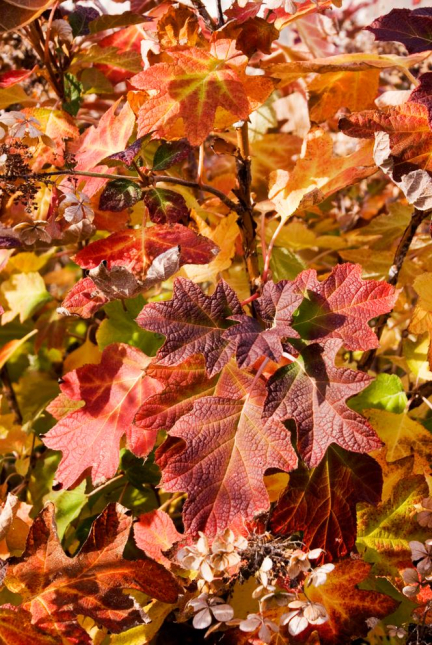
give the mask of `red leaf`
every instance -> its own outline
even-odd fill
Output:
[[[150,559],[127,561],[122,556],[130,531],[132,520],[120,505],[110,504],[93,524],[89,536],[77,556],[71,558],[65,554],[58,539],[54,515],[54,506],[51,502],[38,516],[31,527],[25,551],[21,558],[12,560],[7,573],[6,584],[9,588],[22,596],[24,609],[31,612],[33,621],[37,627],[56,635],[60,634],[70,642],[79,645],[91,644],[92,640],[78,622],[78,614],[89,617],[112,632],[118,633],[144,622],[144,616],[131,595],[123,592],[127,589],[134,589],[165,602],[172,603],[176,602],[180,588],[174,578],[164,567]]]
[[[0,74],[0,89],[11,87],[18,83],[20,83],[30,77],[36,70],[38,66],[34,66],[31,70],[21,69],[23,70],[11,70],[4,72]]]
[[[250,113],[266,100],[273,88],[273,83],[270,79],[259,76],[246,76],[246,69],[248,59],[235,49],[232,41],[223,39],[214,42],[210,51],[194,47],[167,52],[172,61],[157,63],[134,77],[131,81],[136,88],[144,90],[157,90],[158,94],[147,99],[140,109],[138,119],[138,136],[153,133],[153,137],[170,139],[185,135],[193,146],[201,145],[213,128],[224,128],[240,120],[247,119]],[[179,132],[179,120],[184,128],[184,132]]]
[[[181,248],[180,264],[205,264],[211,261],[217,253],[218,247],[210,240],[179,224],[154,226],[144,229],[127,229],[115,233],[106,238],[97,241],[90,244],[75,255],[74,260],[81,268],[92,269],[97,267],[105,260],[108,269],[117,266],[122,266],[140,277],[145,267],[149,264],[158,256],[169,249],[177,246]]]
[[[163,553],[171,548],[173,544],[180,540],[183,536],[177,531],[171,518],[163,511],[157,509],[140,516],[139,521],[134,524],[134,536],[137,546],[150,557],[167,567],[171,567],[171,562]]]
[[[387,14],[378,18],[369,26],[365,28],[372,32],[377,40],[386,41],[394,41],[403,43],[410,54],[415,53],[432,50],[432,8],[424,7],[413,10],[405,9],[393,9]]]
[[[149,366],[146,373],[164,385],[164,389],[146,399],[135,416],[135,424],[144,431],[154,433],[155,438],[159,430],[169,430],[181,416],[191,411],[194,401],[199,398],[213,394],[217,380],[217,376],[209,380],[206,374],[204,361],[203,357],[191,357],[176,367],[168,367],[155,364]]]
[[[302,465],[290,475],[288,488],[280,499],[271,517],[271,529],[275,534],[290,535],[298,531],[303,531],[303,541],[307,549],[322,548],[326,553],[326,560],[330,561],[347,555],[354,547],[357,535],[356,514],[356,505],[361,502],[376,505],[381,500],[382,478],[381,468],[378,463],[367,455],[361,455],[345,452],[333,446],[327,451],[325,459],[314,470],[308,470]]]
[[[210,377],[216,374],[226,365],[234,350],[230,343],[223,338],[224,331],[230,324],[228,317],[242,313],[241,305],[234,291],[223,281],[219,282],[214,293],[210,296],[205,295],[198,285],[187,279],[177,278],[174,283],[173,298],[169,302],[150,303],[144,307],[137,319],[138,324],[143,328],[165,335],[167,339],[157,355],[158,362],[162,365],[178,365],[189,357],[198,354],[204,354],[207,370]]]
[[[59,421],[45,436],[43,440],[46,446],[54,450],[62,450],[63,456],[57,471],[56,478],[66,489],[80,482],[90,469],[94,485],[100,483],[114,476],[118,466],[120,441],[125,434],[128,448],[138,456],[146,456],[153,447],[152,438],[148,437],[133,424],[133,419],[137,409],[145,399],[160,390],[162,386],[153,379],[144,375],[150,359],[139,350],[124,344],[111,344],[104,351],[99,365],[86,365],[65,375],[61,387],[62,393],[74,400],[84,400],[85,406],[75,410]]]
[[[236,343],[236,356],[239,367],[244,367],[252,365],[260,358],[265,356],[277,362],[281,359],[283,350],[282,343],[283,338],[291,337],[298,338],[298,334],[291,326],[293,314],[303,300],[303,296],[298,289],[295,282],[282,281],[277,284],[269,282],[264,285],[262,296],[255,301],[256,312],[267,328],[263,329],[258,320],[245,315],[234,316],[230,318],[241,323],[230,328],[224,333],[223,337]]]
[[[101,290],[97,288],[91,278],[87,277],[80,280],[67,294],[61,305],[57,312],[63,315],[75,315],[84,318],[89,318],[104,305],[110,300],[103,294]]]
[[[342,343],[337,339],[329,339],[318,343],[312,343],[301,350],[301,355],[297,361],[281,368],[270,378],[268,385],[269,390],[265,405],[265,417],[283,421],[294,418],[297,426],[298,450],[308,467],[315,467],[320,463],[328,447],[334,443],[349,451],[364,453],[381,447],[381,442],[370,424],[359,414],[350,409],[345,403],[346,399],[358,393],[372,381],[371,377],[359,371],[335,367],[334,362]]]
[[[432,72],[428,72],[423,74],[419,76],[419,83],[411,93],[409,98],[409,102],[421,104],[425,106],[428,112],[429,124],[432,130]]]
[[[30,641],[32,645],[62,645],[63,641],[60,637],[56,638],[48,634],[44,633],[31,623],[31,614],[23,609],[10,605],[0,607],[0,642],[5,645],[28,645]]]
[[[189,219],[189,209],[183,196],[180,194],[168,189],[152,188],[145,193],[144,202],[149,211],[151,221],[158,224],[173,223],[177,223],[187,224]]]
[[[266,470],[272,468],[289,471],[296,467],[297,459],[290,442],[290,433],[277,418],[262,420],[262,409],[265,393],[264,381],[255,382],[251,391],[254,376],[229,365],[224,369],[215,392],[215,396],[206,396],[195,401],[192,411],[180,418],[170,432],[170,436],[182,439],[185,444],[169,444],[175,449],[161,450],[157,458],[163,472],[162,486],[166,490],[188,492],[188,497],[182,514],[186,530],[193,534],[203,530],[207,535],[214,535],[230,526],[242,525],[243,521],[252,519],[255,515],[268,509],[269,498],[262,478]]]
[[[296,287],[309,299],[303,302],[293,327],[298,331],[303,339],[340,338],[349,350],[365,350],[378,347],[378,338],[368,324],[369,320],[390,311],[393,307],[397,297],[394,288],[384,281],[366,280],[361,279],[362,266],[345,263],[334,268],[326,280],[318,282],[316,270],[303,271],[295,280]]]

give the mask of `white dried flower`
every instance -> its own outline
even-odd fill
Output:
[[[262,640],[265,643],[270,643],[273,633],[277,633],[279,629],[278,625],[272,621],[271,621],[260,614],[249,614],[246,619],[241,621],[239,625],[239,629],[244,632],[254,632],[258,631],[258,638]]]
[[[311,568],[310,560],[317,559],[324,551],[321,549],[315,549],[307,553],[304,552],[299,549],[294,550],[289,557],[289,563],[287,568],[287,572],[288,576],[292,579],[297,577],[301,572],[307,573]]]
[[[327,563],[313,570],[310,574],[308,578],[307,584],[317,587],[325,583],[327,579],[327,575],[333,571],[335,567],[332,563]]]
[[[314,625],[318,625],[322,624],[328,620],[328,615],[326,609],[322,604],[309,601],[296,600],[292,602],[287,606],[293,610],[281,616],[280,623],[282,625],[288,625],[288,630],[291,635],[296,636],[307,628],[309,624]]]
[[[12,111],[2,115],[0,118],[0,122],[7,126],[9,130],[8,132],[9,136],[16,138],[21,138],[28,136],[31,138],[36,138],[43,135],[43,133],[39,128],[41,125],[37,119],[31,116],[28,116],[22,112],[16,111]]]
[[[65,219],[69,223],[75,224],[85,219],[89,220],[91,222],[94,218],[94,212],[88,196],[79,191],[75,193],[68,194],[61,202],[59,206],[59,215]]]
[[[187,569],[199,572],[202,578],[208,582],[211,582],[214,578],[214,573],[209,561],[211,555],[207,537],[204,534],[200,532],[200,537],[195,546],[187,546],[179,550],[177,554],[177,558],[181,565]]]
[[[241,536],[237,538],[231,529],[226,529],[223,534],[216,537],[213,542],[211,548],[211,564],[215,570],[219,572],[224,571],[239,564],[241,560],[241,558],[238,551],[247,548],[247,540]]]
[[[395,626],[393,625],[387,625],[388,633],[389,637],[396,637],[401,639],[405,637],[407,634],[406,630],[404,628]]]
[[[429,497],[422,500],[421,504],[418,505],[419,512],[417,516],[417,520],[420,526],[427,528],[432,528],[432,497]]]
[[[426,576],[432,573],[432,539],[427,539],[424,544],[418,541],[414,541],[408,542],[412,553],[412,561],[417,564],[415,565],[418,571],[421,575]]]
[[[18,232],[21,242],[27,245],[31,245],[38,241],[50,243],[52,239],[51,236],[46,229],[48,222],[44,220],[35,220],[31,222],[23,222],[15,226],[14,230]]]
[[[421,580],[418,571],[415,569],[404,569],[401,574],[406,586],[403,587],[402,593],[406,596],[410,598],[415,597],[418,593],[420,589],[420,584]]]
[[[193,620],[193,626],[197,629],[205,629],[211,625],[213,618],[220,623],[226,622],[232,619],[234,615],[234,610],[230,605],[225,603],[222,599],[216,596],[210,596],[206,593],[202,593],[195,599],[193,599],[188,602],[188,606],[192,607],[195,613]]]

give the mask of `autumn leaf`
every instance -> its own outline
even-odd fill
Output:
[[[317,468],[309,470],[302,466],[290,474],[289,486],[281,497],[271,516],[271,530],[278,535],[290,535],[299,530],[303,531],[303,541],[307,549],[323,548],[328,560],[338,559],[349,554],[354,547],[356,539],[356,507],[359,502],[375,505],[380,501],[382,484],[381,470],[377,462],[367,455],[360,455],[344,451],[332,445]]]
[[[62,315],[73,316],[80,316],[84,318],[89,318],[105,304],[110,301],[95,284],[91,278],[87,277],[77,282],[67,294],[62,303],[61,307],[57,309],[58,313]]]
[[[148,98],[140,108],[138,119],[138,137],[153,132],[153,137],[171,139],[185,136],[193,146],[200,145],[212,130],[226,127],[240,120],[246,119],[253,110],[265,101],[273,88],[272,80],[259,76],[246,76],[247,58],[235,49],[232,40],[219,40],[214,43],[209,51],[193,47],[184,50],[170,51],[169,56],[172,62],[157,63],[133,78],[131,82],[136,88],[147,91],[158,90],[157,96]],[[182,118],[182,126],[177,125]]]
[[[171,367],[153,364],[148,367],[147,374],[163,385],[163,389],[159,392],[148,397],[136,413],[134,423],[146,433],[154,433],[156,438],[158,430],[169,430],[181,416],[191,411],[195,400],[205,396],[211,396],[214,392],[218,377],[208,378],[206,373],[204,359],[200,356],[196,357],[192,356],[177,366]]]
[[[102,173],[112,173],[112,169],[100,164],[105,158],[114,153],[124,150],[132,133],[135,123],[135,117],[127,101],[116,115],[122,99],[118,99],[101,118],[97,126],[92,126],[85,131],[75,143],[77,152],[75,156],[77,163],[74,170],[91,171]],[[107,179],[91,178],[85,181],[85,193],[90,197],[94,194],[106,183]]]
[[[319,128],[313,128],[307,136],[305,149],[291,172],[282,170],[278,170],[270,175],[270,184],[269,197],[274,203],[283,223],[299,209],[304,209],[314,204],[321,202],[334,193],[374,173],[376,168],[372,155],[372,146],[367,144],[359,147],[357,151],[345,157],[336,157],[333,152],[333,142],[330,134]]]
[[[26,645],[30,642],[34,645],[62,645],[62,641],[59,637],[48,634],[42,631],[36,626],[32,624],[32,617],[30,613],[22,609],[10,605],[0,607],[0,642],[12,645]]]
[[[144,202],[148,209],[151,221],[158,224],[175,223],[179,223],[187,225],[189,218],[189,210],[185,201],[182,195],[171,190],[159,188],[153,188],[145,193]]]
[[[26,549],[21,558],[12,560],[7,573],[6,583],[9,589],[21,595],[23,602],[22,607],[32,615],[32,623],[38,628],[55,635],[59,633],[73,643],[82,644],[91,643],[91,639],[77,621],[77,614],[90,617],[114,633],[119,633],[144,621],[144,617],[131,595],[125,594],[124,589],[137,590],[167,603],[176,601],[180,588],[172,576],[164,567],[150,559],[127,561],[122,556],[133,520],[125,514],[123,507],[113,504],[109,505],[93,524],[89,536],[78,554],[73,558],[68,557],[63,551],[57,535],[53,504],[48,504],[36,519],[30,531]]]
[[[145,376],[145,371],[151,360],[138,349],[123,344],[112,344],[105,349],[100,363],[96,365],[86,365],[65,375],[62,379],[61,392],[69,398],[76,401],[84,400],[85,404],[61,419],[45,436],[43,440],[46,446],[55,450],[61,450],[63,454],[55,479],[66,489],[78,484],[89,471],[94,484],[98,484],[114,476],[118,466],[120,441],[125,434],[128,447],[139,456],[145,456],[152,448],[152,444],[147,441],[145,435],[132,424],[136,411],[145,399],[158,391],[162,387],[153,379]]]
[[[0,0],[0,33],[7,31],[15,30],[28,24],[33,21],[55,2],[52,0],[27,0],[19,3],[6,0]]]
[[[374,564],[374,572],[378,575],[399,577],[399,571],[411,565],[411,551],[408,543],[414,540],[423,541],[428,538],[428,531],[421,528],[414,518],[415,510],[415,505],[420,503],[428,494],[428,487],[423,475],[405,474],[403,463],[399,462],[403,466],[394,477],[396,481],[391,496],[384,501],[375,508],[367,507],[360,510],[358,514],[358,534],[357,547],[365,561]]]
[[[408,9],[393,9],[387,14],[378,18],[369,25],[366,29],[373,33],[376,39],[387,42],[390,41],[395,41],[403,43],[409,53],[428,51],[432,49],[432,10],[427,7],[423,7],[412,10]]]
[[[393,612],[399,604],[387,595],[374,591],[358,589],[358,585],[367,579],[371,566],[358,560],[354,561],[346,560],[337,564],[335,569],[328,578],[325,584],[318,587],[312,586],[308,587],[308,596],[311,601],[323,604],[329,616],[329,620],[322,625],[316,626],[322,645],[345,645],[352,636],[365,636],[369,628],[365,620],[373,613],[374,617],[383,618]]]
[[[253,365],[258,359],[264,356],[276,362],[281,359],[283,351],[282,339],[289,337],[299,338],[298,334],[292,327],[293,315],[303,299],[302,295],[295,282],[283,281],[276,284],[270,281],[265,284],[261,295],[255,302],[256,312],[264,324],[265,328],[254,318],[244,315],[231,316],[231,320],[240,323],[227,330],[224,334],[225,338],[235,343],[236,349],[236,356],[239,367],[245,367]]]
[[[380,447],[381,443],[370,424],[359,414],[348,408],[346,399],[361,391],[372,380],[369,376],[359,371],[335,367],[334,362],[342,341],[337,339],[330,339],[317,343],[312,343],[302,349],[300,357],[289,365],[281,368],[269,379],[268,393],[264,409],[265,419],[273,418],[283,421],[291,418],[296,420],[299,452],[308,467],[315,467],[320,463],[328,447],[333,443],[349,451],[364,453]]]
[[[229,360],[234,350],[230,343],[223,338],[223,333],[230,325],[229,316],[242,313],[242,308],[234,291],[223,281],[219,282],[212,296],[205,295],[199,286],[188,280],[178,277],[174,283],[173,298],[167,302],[146,304],[136,320],[141,327],[165,335],[167,339],[157,355],[157,361],[162,365],[178,365],[192,355],[204,354],[209,378],[219,372]]]
[[[310,270],[302,272],[295,280],[296,288],[307,297],[301,306],[293,326],[303,339],[313,340],[331,337],[340,338],[349,350],[364,350],[378,347],[378,338],[368,324],[371,319],[388,312],[393,308],[397,295],[392,287],[384,281],[362,280],[362,267],[357,264],[344,263],[336,266],[325,280],[318,282],[316,271]]]
[[[188,496],[183,512],[183,519],[187,532],[194,534],[201,530],[208,535],[214,535],[232,525],[241,526],[242,522],[269,508],[269,498],[262,478],[266,470],[272,468],[289,471],[296,467],[297,458],[290,442],[290,433],[277,418],[266,420],[262,418],[262,407],[265,395],[265,388],[262,381],[253,382],[253,376],[228,365],[221,376],[213,396],[202,397],[195,401],[191,411],[180,418],[170,431],[170,437],[180,438],[185,445],[173,451],[161,449],[159,461],[163,474],[162,485],[165,490],[187,492]]]
[[[156,225],[145,229],[124,229],[105,238],[92,243],[75,255],[74,260],[81,267],[87,269],[97,268],[102,262],[106,262],[108,270],[115,266],[121,266],[141,277],[145,267],[161,254],[173,247],[180,246],[181,254],[180,258],[181,264],[204,264],[210,261],[217,253],[217,246],[211,241],[180,224]]]
[[[170,568],[171,564],[170,560],[162,553],[168,550],[183,537],[176,529],[171,517],[163,511],[157,509],[140,516],[138,522],[134,524],[134,538],[137,545],[147,555],[166,567]]]

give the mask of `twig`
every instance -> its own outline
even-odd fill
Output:
[[[396,250],[393,264],[389,271],[387,282],[394,287],[397,284],[400,272],[409,249],[418,228],[424,219],[430,215],[430,211],[422,211],[415,209],[410,222],[405,230],[403,235]],[[364,353],[358,364],[358,368],[364,370],[368,370],[372,364],[376,354],[376,348]],[[375,326],[375,332],[380,340],[384,328],[392,312],[389,312],[380,316],[377,320]]]
[[[3,388],[3,392],[8,404],[11,411],[15,417],[16,421],[19,425],[22,425],[23,420],[22,416],[12,384],[9,375],[6,364],[0,369],[0,378],[2,382]]]
[[[212,18],[208,12],[202,0],[192,0],[192,3],[195,7],[210,31],[214,31],[216,27]]]
[[[220,199],[229,209],[237,212],[241,209],[240,205],[234,202],[221,191],[207,184],[202,184],[193,181],[189,181],[174,177],[162,175],[158,175],[148,178],[150,183],[156,184],[159,183],[171,183],[200,190],[214,195]],[[127,179],[141,183],[137,178],[124,175],[102,173],[74,170],[60,170],[56,171],[50,171],[32,174],[20,175],[15,175],[13,179],[22,179],[27,180],[32,179],[38,181],[43,181],[44,177],[55,176],[81,176],[102,178],[111,179]],[[0,174],[0,180],[11,180],[10,176]]]
[[[222,6],[222,0],[217,0],[218,18],[218,24],[219,28],[223,26],[224,24],[224,14]]]
[[[246,120],[241,127],[237,128],[237,143],[239,152],[236,161],[237,176],[239,187],[235,192],[242,208],[237,210],[239,214],[239,225],[242,233],[243,241],[243,247],[249,280],[251,296],[258,290],[261,283],[256,242],[256,224],[253,218],[253,208],[251,196],[251,161],[248,132],[248,124]]]

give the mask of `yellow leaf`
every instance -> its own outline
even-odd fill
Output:
[[[289,473],[276,473],[274,474],[264,476],[264,483],[266,487],[270,502],[276,502],[279,498],[282,493],[287,487],[289,480]]]
[[[385,443],[386,449],[386,461],[391,463],[412,455],[414,456],[414,469],[412,474],[428,474],[430,469],[429,463],[432,452],[432,434],[419,423],[410,417],[405,413],[401,414],[397,414],[383,410],[376,409],[364,410],[363,413],[368,419],[380,438]]]
[[[217,282],[219,273],[227,269],[231,266],[232,261],[235,251],[235,241],[240,232],[237,222],[237,215],[232,213],[222,219],[218,225],[213,229],[209,226],[198,216],[192,213],[192,217],[195,221],[197,225],[199,233],[209,238],[219,246],[220,250],[219,254],[208,265],[188,265],[183,267],[178,275],[186,277],[196,282],[210,282],[214,284]]]
[[[296,251],[317,246],[316,236],[314,232],[307,227],[303,222],[292,221],[282,228],[276,239],[275,246],[278,246],[291,249]],[[266,242],[269,243],[277,226],[277,222],[271,221],[266,227]]]
[[[379,83],[380,71],[370,69],[365,71],[355,72],[337,71],[316,76],[308,86],[310,111],[310,120],[321,123],[335,116],[339,109],[346,108],[352,111],[359,111],[367,108],[374,107],[374,100],[377,96]]]
[[[0,370],[12,356],[18,348],[22,346],[30,337],[37,333],[37,330],[33,330],[20,339],[15,339],[5,344],[0,350]]]
[[[63,365],[63,374],[76,369],[86,364],[100,364],[102,353],[99,349],[98,346],[93,343],[87,338],[83,344],[78,348],[70,353],[65,359]]]
[[[420,336],[414,341],[406,339],[403,344],[403,354],[410,370],[418,379],[427,380],[432,380],[432,373],[429,369],[428,362],[429,334],[427,333]]]
[[[46,265],[52,255],[52,252],[48,252],[41,255],[37,255],[32,252],[23,252],[12,256],[9,260],[7,268],[18,271],[21,273],[28,273],[37,272]]]
[[[3,283],[1,287],[1,292],[5,299],[10,311],[6,311],[2,317],[3,324],[12,321],[19,313],[19,318],[21,323],[28,319],[37,309],[51,299],[51,295],[47,292],[44,281],[40,274],[31,272],[33,273],[23,273],[12,275],[9,280]]]
[[[157,600],[154,600],[143,608],[148,615],[151,621],[150,623],[138,626],[126,631],[121,634],[115,634],[111,636],[110,645],[143,645],[150,643],[159,630],[164,621],[167,616],[174,608],[172,604],[167,604]]]
[[[348,156],[342,157],[335,156],[333,152],[333,141],[330,134],[319,128],[313,128],[307,135],[303,152],[292,171],[278,170],[271,174],[269,196],[281,217],[283,223],[299,209],[303,210],[321,202],[334,193],[374,173],[376,168],[372,155],[373,143],[369,141],[361,144],[357,151]]]

